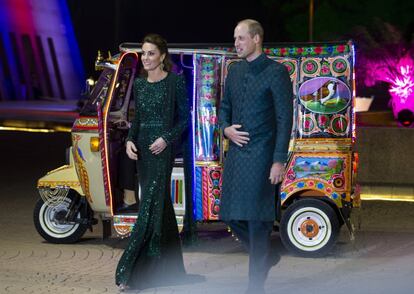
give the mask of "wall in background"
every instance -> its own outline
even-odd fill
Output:
[[[358,179],[358,183],[365,185],[408,185],[412,187],[414,184],[413,168],[414,158],[414,153],[412,149],[414,145],[414,129],[410,128],[386,127],[357,127],[356,150],[359,154]]]

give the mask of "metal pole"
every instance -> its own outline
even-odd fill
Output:
[[[313,40],[313,28],[314,10],[314,0],[310,0],[309,7],[309,41],[312,42]]]

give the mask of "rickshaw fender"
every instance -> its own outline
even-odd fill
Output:
[[[85,196],[76,172],[74,165],[65,165],[58,168],[48,172],[47,174],[38,180],[37,186],[38,188],[43,187],[56,188],[62,186],[68,187],[73,190],[77,192],[80,196]]]

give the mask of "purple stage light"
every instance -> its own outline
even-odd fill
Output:
[[[413,74],[413,67],[408,65],[405,66],[400,66],[399,70],[400,74],[401,75],[394,78],[396,79],[390,79],[391,84],[389,92],[395,95],[391,95],[394,97],[398,97],[402,101],[400,102],[404,104],[408,98],[412,96],[413,92],[414,85]]]
[[[365,65],[366,71],[364,83],[368,88],[374,85],[378,82],[386,82],[390,85],[388,90],[391,96],[390,105],[392,109],[394,117],[399,123],[401,125],[405,127],[414,127],[414,114],[414,60],[408,53],[399,58],[398,55],[392,56],[381,56],[383,57],[375,60],[367,60]]]
[[[0,0],[0,42],[1,64],[8,69],[0,73],[0,92],[3,100],[40,100],[44,98],[56,100],[79,100],[84,84],[85,76],[82,61],[75,37],[69,11],[65,0],[39,0],[35,1],[27,0]]]

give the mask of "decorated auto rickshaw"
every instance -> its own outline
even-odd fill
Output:
[[[353,227],[350,221],[351,208],[360,206],[355,181],[358,155],[353,151],[355,139],[354,91],[354,53],[352,41],[335,43],[311,44],[280,44],[266,45],[264,51],[272,60],[286,65],[293,84],[294,126],[292,132],[285,177],[275,195],[279,200],[275,211],[278,215],[279,229],[282,242],[290,250],[302,256],[312,256],[323,255],[332,248],[344,223],[353,238]],[[47,241],[55,243],[69,243],[78,241],[88,228],[96,224],[99,217],[105,224],[111,223],[119,236],[128,236],[137,218],[137,211],[129,213],[121,212],[122,192],[118,182],[119,155],[122,150],[134,112],[132,89],[133,80],[140,72],[140,43],[122,43],[119,48],[119,54],[106,59],[100,58],[95,63],[102,72],[72,128],[71,136],[72,140],[67,164],[49,172],[38,180],[37,187],[41,196],[34,210],[34,219],[37,230]],[[171,180],[171,195],[175,210],[178,224],[182,228],[184,215],[198,222],[219,221],[222,174],[228,143],[221,134],[217,119],[228,67],[239,59],[231,46],[208,45],[172,45],[169,50],[174,63],[174,71],[185,76],[187,81],[191,110],[191,123],[186,141],[188,149],[177,154]]]

